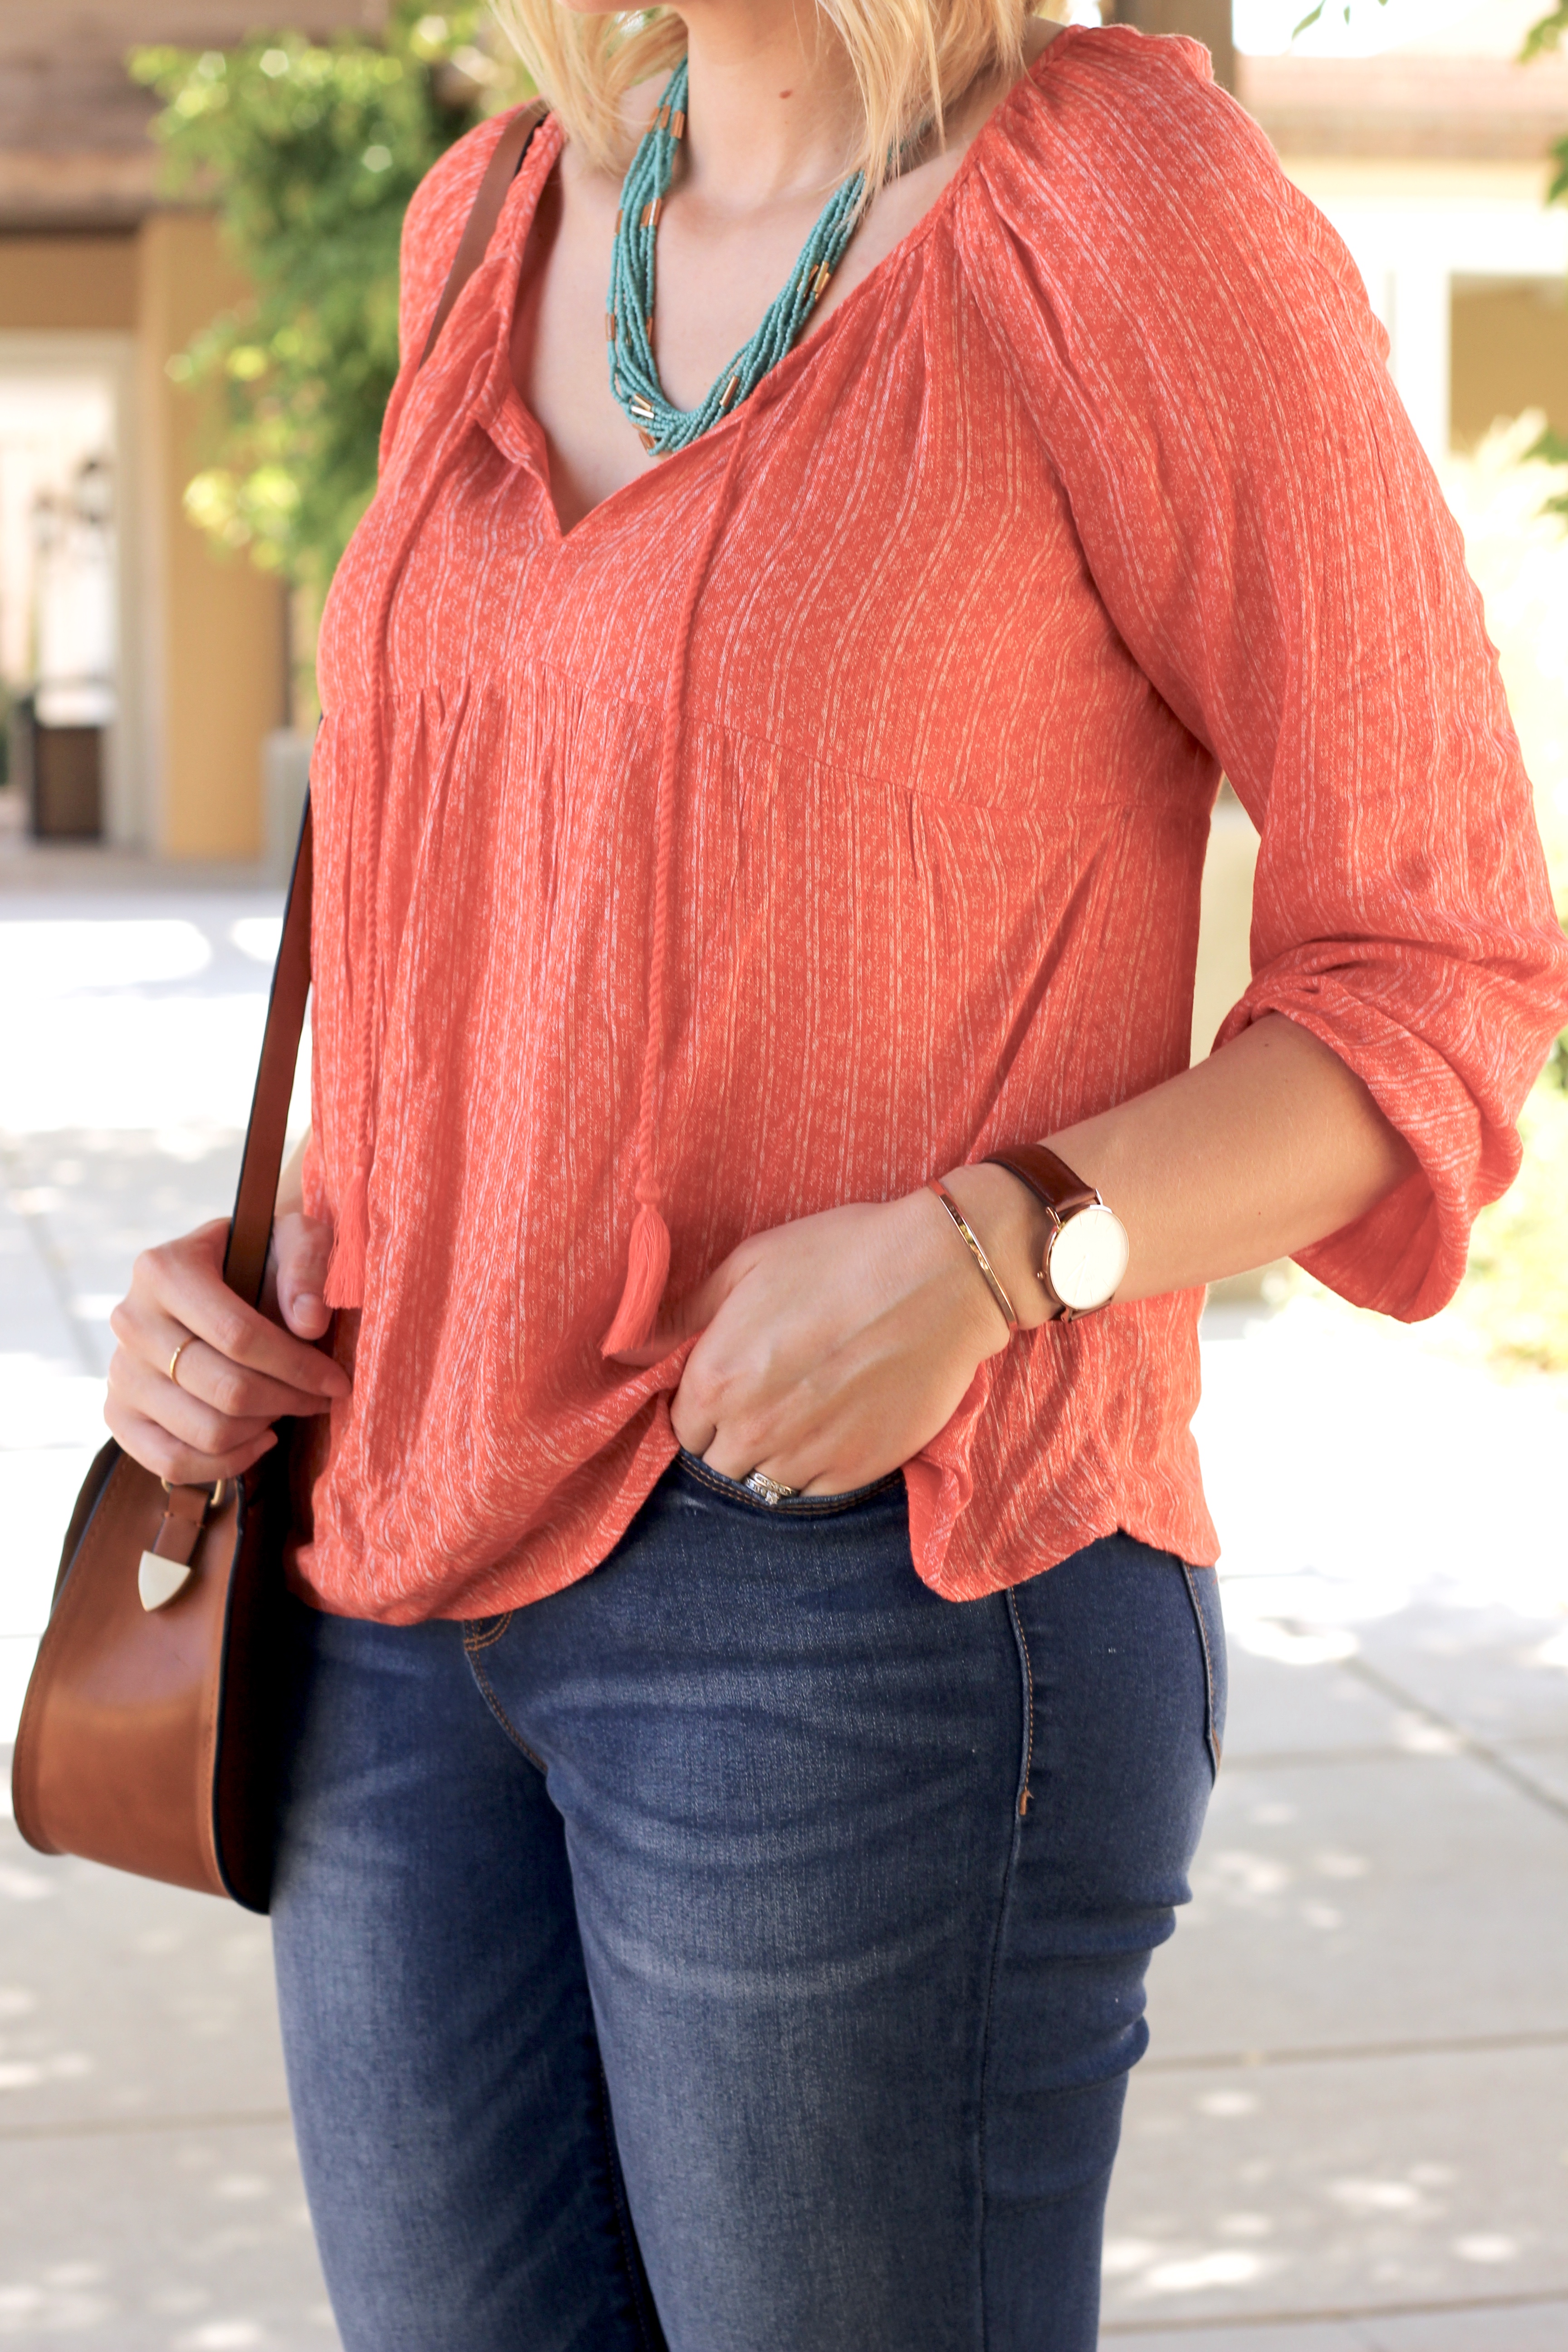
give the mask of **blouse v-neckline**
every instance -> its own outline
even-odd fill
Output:
[[[585,510],[568,529],[562,526],[551,478],[548,439],[541,422],[523,398],[511,370],[510,350],[528,241],[542,192],[559,162],[566,142],[558,119],[551,115],[542,125],[502,205],[496,233],[508,268],[500,274],[506,298],[496,304],[497,348],[493,362],[502,375],[501,395],[485,423],[503,455],[529,467],[536,480],[552,550],[558,554],[605,512],[654,481],[667,479],[692,452],[723,446],[746,420],[746,405],[739,404],[699,439],[630,477]],[[1077,27],[1063,26],[999,100],[968,143],[953,173],[912,226],[824,318],[814,321],[764,380],[773,400],[829,343],[841,320],[885,296],[945,217],[988,142],[1026,91],[1037,88],[1047,63]]]

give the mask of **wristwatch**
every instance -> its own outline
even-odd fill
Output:
[[[1094,1187],[1084,1182],[1058,1156],[1042,1144],[1011,1145],[987,1156],[990,1162],[1007,1169],[1034,1193],[1048,1212],[1053,1224],[1037,1277],[1053,1307],[1055,1319],[1068,1320],[1103,1307],[1110,1301],[1127,1269],[1131,1249],[1125,1228]]]

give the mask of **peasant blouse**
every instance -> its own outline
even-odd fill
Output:
[[[339,569],[322,626],[314,803],[314,1130],[306,1204],[337,1224],[328,1299],[361,1310],[353,1397],[336,1408],[296,1580],[326,1609],[397,1622],[497,1613],[561,1589],[605,1559],[678,1450],[668,1408],[689,1349],[634,1370],[605,1352],[752,1234],[843,1202],[890,1199],[1008,1140],[1042,1137],[1163,1081],[1188,1063],[1201,868],[1222,768],[1259,830],[1250,985],[1220,1035],[1276,1012],[1310,1029],[1360,1075],[1419,1163],[1395,1192],[1301,1262],[1345,1297],[1408,1319],[1431,1315],[1455,1290],[1473,1216],[1516,1172],[1515,1115],[1568,1004],[1568,971],[1518,749],[1458,532],[1385,373],[1386,344],[1345,250],[1190,43],[1114,29],[1060,33],[984,126],[927,215],[740,409],[561,532],[543,438],[510,379],[510,322],[531,211],[561,147],[553,121],[535,137],[492,238],[423,369],[416,359],[500,123],[472,131],[426,177],[404,233],[403,367],[388,410],[379,490]],[[940,1595],[970,1599],[1026,1578],[1116,1528],[1196,1563],[1217,1557],[1193,1438],[1201,1292],[1153,1297],[1014,1339],[905,1473],[913,1568]]]

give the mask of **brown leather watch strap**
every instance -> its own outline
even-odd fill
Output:
[[[533,135],[547,116],[549,107],[541,100],[519,110],[502,131],[482,177],[421,353],[420,366],[428,359],[442,329],[466,284],[483,259],[510,184],[516,176]]]
[[[1079,1211],[1100,1202],[1100,1197],[1095,1187],[1087,1184],[1053,1152],[1042,1144],[1024,1143],[1005,1147],[986,1156],[989,1163],[1003,1166],[1021,1180],[1060,1222]]]

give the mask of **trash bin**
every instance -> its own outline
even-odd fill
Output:
[[[98,839],[102,830],[103,729],[89,725],[46,725],[38,719],[36,695],[17,696],[11,707],[9,728],[10,778],[24,798],[30,835],[38,839]]]
[[[32,786],[29,800],[31,832],[39,839],[98,839],[102,830],[102,729],[89,726],[47,726],[33,723]]]

